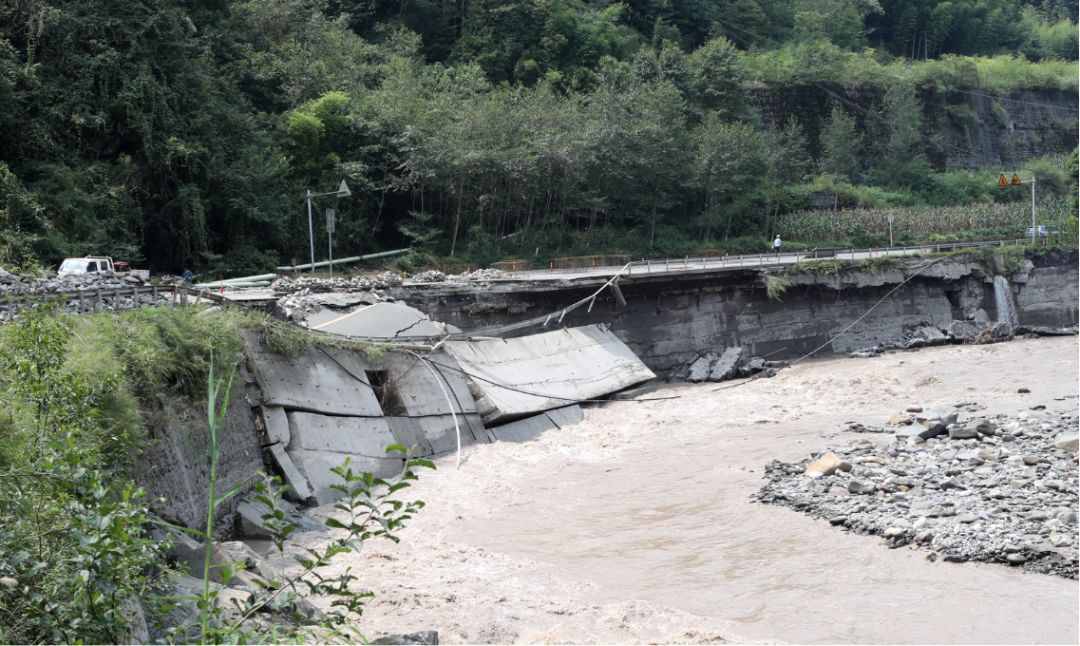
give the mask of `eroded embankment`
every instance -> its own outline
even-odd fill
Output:
[[[1075,643],[1078,637],[1076,582],[998,564],[930,562],[927,551],[910,547],[889,550],[880,539],[852,534],[784,507],[754,502],[766,464],[775,459],[791,462],[868,436],[844,431],[850,422],[883,426],[892,415],[912,405],[948,410],[960,402],[979,402],[981,415],[1015,414],[1044,404],[1048,415],[1076,411],[1077,339],[1032,339],[985,346],[951,346],[863,359],[836,358],[799,364],[773,378],[733,388],[709,384],[672,386],[651,395],[677,397],[640,403],[615,403],[588,411],[586,422],[524,444],[500,443],[470,447],[459,470],[445,460],[412,491],[428,505],[403,535],[401,545],[370,545],[362,556],[338,564],[363,573],[362,584],[376,594],[364,615],[365,629],[375,633],[437,628],[444,642],[708,642],[733,636],[804,643]],[[1017,600],[1004,613],[999,600]]]
[[[625,307],[609,292],[602,293],[592,308],[580,308],[564,316],[563,325],[606,323],[654,371],[665,374],[705,352],[740,346],[745,355],[783,359],[794,358],[825,344],[824,352],[848,353],[910,337],[912,330],[925,325],[945,329],[954,321],[996,321],[993,275],[1007,275],[1022,326],[1075,326],[1078,318],[1078,257],[1075,250],[1011,251],[1003,253],[919,258],[889,258],[867,262],[823,261],[782,270],[784,287],[767,288],[768,274],[756,270],[688,272],[675,275],[631,275],[620,280]],[[481,285],[462,284],[406,285],[393,289],[392,294],[436,319],[467,330],[526,320],[555,311],[593,293],[608,277],[560,281],[504,281]],[[832,337],[859,319],[859,323],[838,339]]]

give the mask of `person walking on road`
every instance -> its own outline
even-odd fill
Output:
[[[782,242],[781,238],[779,234],[777,234],[773,242],[773,247],[774,251],[778,258],[782,246]]]

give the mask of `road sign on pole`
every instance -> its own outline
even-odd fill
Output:
[[[998,186],[1002,186],[1002,187],[1010,185],[1008,180],[1004,174],[1001,174],[998,181]]]
[[[332,279],[333,275],[332,237],[335,229],[335,209],[329,208],[325,210],[326,222],[326,226],[328,237],[328,248],[329,274]]]
[[[1010,184],[1014,186],[1018,186],[1022,184],[1022,180],[1021,179],[1018,175],[1014,173],[1011,179]]]

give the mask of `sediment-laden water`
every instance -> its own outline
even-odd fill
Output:
[[[979,402],[985,415],[1011,414],[1042,404],[1051,413],[1077,409],[1077,341],[1074,337],[1020,341],[984,346],[951,346],[863,359],[839,358],[801,364],[770,378],[729,389],[730,383],[671,386],[649,396],[678,398],[640,403],[614,403],[588,411],[585,423],[524,444],[505,443],[468,448],[459,470],[446,459],[413,490],[429,504],[395,546],[370,544],[362,556],[338,566],[352,565],[375,596],[362,621],[368,635],[436,629],[444,642],[700,642],[737,641],[943,643],[1077,643],[1077,582],[997,564],[930,562],[925,549],[888,549],[881,538],[844,533],[824,520],[752,500],[770,460],[798,461],[832,443],[860,438],[844,431],[848,422],[878,425],[910,405],[944,410],[960,402]]]

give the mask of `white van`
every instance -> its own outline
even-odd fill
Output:
[[[110,273],[114,271],[113,264],[110,257],[98,256],[89,256],[91,257],[73,258],[68,258],[63,261],[58,270],[58,276],[65,276]]]

